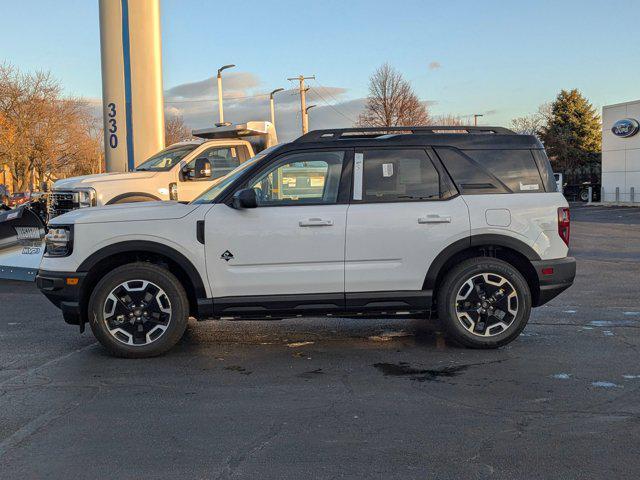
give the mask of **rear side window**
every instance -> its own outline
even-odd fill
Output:
[[[390,202],[438,199],[440,195],[440,179],[437,171],[427,154],[424,150],[402,149],[398,150],[364,150],[363,155],[362,200],[366,202]]]
[[[507,193],[508,191],[498,179],[477,163],[454,148],[437,148],[436,151],[452,179],[458,188],[461,194],[484,194]]]
[[[466,150],[463,152],[476,161],[494,175],[514,193],[537,193],[544,192],[545,190],[539,171],[532,153],[530,150]]]
[[[542,178],[543,183],[547,192],[554,192],[558,191],[556,180],[549,160],[544,150],[539,149],[537,150],[532,150],[535,159]]]

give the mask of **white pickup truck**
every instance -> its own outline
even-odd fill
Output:
[[[213,185],[219,179],[261,150],[277,143],[274,127],[270,122],[261,122],[254,121],[241,124],[192,131],[195,140],[174,144],[161,151],[136,167],[133,171],[121,173],[116,172],[68,178],[55,182],[51,194],[49,204],[49,219],[73,210],[86,207],[135,202],[168,200],[191,201]]]

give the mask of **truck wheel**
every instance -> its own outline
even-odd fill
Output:
[[[91,295],[88,308],[90,326],[96,338],[112,355],[128,358],[142,358],[156,356],[164,353],[174,346],[181,338],[187,325],[189,309],[188,299],[182,285],[174,275],[164,268],[150,263],[137,262],[121,266],[106,274],[96,286]]]
[[[495,348],[505,345],[515,339],[525,327],[529,318],[532,304],[530,288],[520,272],[507,262],[492,257],[477,257],[463,261],[448,273],[439,287],[437,298],[438,315],[448,335],[456,342],[464,346],[474,348]]]
[[[579,197],[582,202],[588,202],[589,198],[588,194],[588,190],[585,189],[580,191]]]

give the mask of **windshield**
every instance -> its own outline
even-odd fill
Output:
[[[191,152],[199,146],[198,144],[190,144],[188,145],[172,146],[165,149],[150,158],[135,169],[135,171],[164,171],[169,170],[172,168]]]
[[[227,174],[226,176],[220,178],[217,183],[190,203],[195,204],[201,204],[214,202],[219,195],[231,184],[249,167],[276,149],[278,146],[273,146],[261,152],[257,155],[246,161]]]

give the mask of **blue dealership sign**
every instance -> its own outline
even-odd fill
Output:
[[[613,126],[611,130],[614,135],[625,138],[630,137],[636,134],[640,129],[640,125],[638,121],[634,119],[628,118],[617,121]]]

